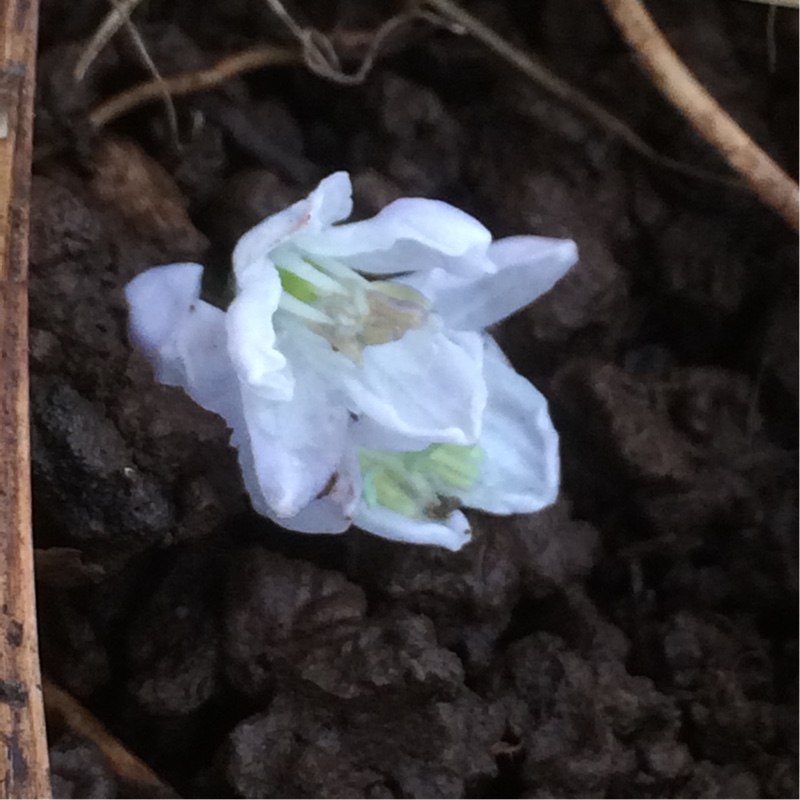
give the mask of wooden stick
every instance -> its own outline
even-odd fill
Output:
[[[50,797],[48,762],[37,641],[31,534],[27,309],[28,207],[32,138],[32,112],[38,3],[33,0],[4,0],[0,17],[0,796],[7,798]]]
[[[718,151],[743,178],[761,200],[780,214],[790,227],[798,231],[800,211],[798,199],[798,185],[769,157],[727,113],[706,90],[679,58],[639,0],[603,0],[607,9],[643,66],[660,90],[681,112],[697,132]]]
[[[106,758],[114,774],[120,779],[134,785],[141,791],[148,789],[147,796],[160,797],[178,797],[177,792],[165,783],[140,759],[128,750],[123,743],[109,733],[100,721],[71,695],[45,678],[44,683],[44,700],[48,717],[54,717],[50,725],[56,728],[61,725],[92,741]]]

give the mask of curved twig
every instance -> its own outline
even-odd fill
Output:
[[[780,214],[794,230],[798,230],[800,210],[798,199],[798,186],[748,135],[709,94],[679,58],[639,0],[603,0],[608,11],[646,70],[660,90],[681,112],[700,135],[720,152],[761,200]]]
[[[160,81],[154,80],[142,83],[113,96],[92,110],[88,118],[92,125],[98,128],[144,104],[160,99],[166,91],[173,97],[215,88],[236,75],[264,67],[295,64],[301,61],[303,55],[299,46],[293,45],[283,47],[270,45],[249,49],[224,58],[210,68],[165,77]]]
[[[659,152],[638,135],[629,125],[550,70],[526,52],[516,47],[464,9],[455,0],[421,0],[423,6],[427,6],[443,20],[453,24],[485,45],[535,83],[603,128],[647,160],[673,172],[728,188],[743,189],[739,181],[695,167],[664,155]]]
[[[92,741],[107,760],[116,777],[137,786],[140,790],[147,788],[155,797],[178,797],[177,793],[158,776],[148,765],[135,755],[119,740],[108,732],[102,723],[70,694],[44,677],[43,684],[45,709],[49,720],[54,728],[64,726],[81,736]]]
[[[302,44],[293,43],[289,45],[264,45],[255,47],[227,56],[208,68],[164,77],[161,81],[152,80],[136,85],[113,96],[96,107],[89,113],[89,121],[96,129],[141,106],[161,98],[166,90],[172,98],[216,88],[237,75],[265,67],[289,66],[303,63],[308,56]],[[363,78],[362,71],[369,68],[375,60],[377,47],[397,25],[393,18],[376,32],[350,32],[338,34],[335,40],[349,47],[360,47],[367,46],[369,50],[359,70],[359,80]]]
[[[142,0],[120,0],[112,5],[112,9],[105,17],[77,60],[73,72],[73,78],[77,81],[83,80],[89,68],[102,50],[120,28],[128,22],[132,13]]]

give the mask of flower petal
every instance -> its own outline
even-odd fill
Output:
[[[313,254],[346,260],[349,266],[367,273],[388,274],[437,268],[446,268],[450,271],[473,275],[492,268],[485,255],[491,241],[491,234],[481,223],[461,210],[441,201],[417,198],[404,198],[395,201],[368,220],[331,227],[315,233],[305,231],[296,238],[296,243]]]
[[[415,544],[437,545],[455,551],[460,549],[471,539],[471,531],[469,523],[462,512],[456,510],[445,520],[438,522],[430,520],[414,520],[378,505],[369,508],[365,503],[361,503],[355,521],[356,525],[366,531],[388,539]]]
[[[289,334],[281,341],[281,349],[292,363],[295,385],[291,401],[276,401],[266,398],[247,384],[240,386],[256,478],[265,501],[280,520],[294,517],[318,496],[325,493],[332,476],[341,463],[348,443],[346,438],[351,415],[343,403],[330,395],[330,388],[325,378],[308,362],[301,343]]]
[[[129,323],[131,339],[149,359],[160,382],[181,387],[201,406],[224,417],[231,427],[241,419],[238,382],[228,354],[224,312],[199,299],[203,267],[197,264],[175,264],[146,270],[126,286],[125,292],[130,311]]]
[[[415,288],[432,301],[435,311],[441,315],[446,323],[458,329],[479,330],[499,321],[532,302],[550,289],[577,260],[577,251],[574,241],[527,236],[519,236],[500,240],[489,247],[489,256],[497,268],[495,272],[472,278],[456,275],[441,269],[402,277],[399,281]]]
[[[293,517],[279,517],[268,504],[262,492],[256,471],[253,453],[248,439],[239,445],[239,458],[245,485],[255,511],[289,530],[305,533],[336,534],[344,532],[351,526],[358,507],[361,494],[361,475],[355,451],[352,447],[347,448],[341,462],[330,479],[330,485],[325,487],[326,495],[314,499]]]
[[[199,300],[203,268],[200,264],[184,263],[151,268],[130,281],[124,289],[130,312],[129,320],[130,334],[133,343],[148,355],[172,357],[176,355],[174,351],[176,333],[187,315],[192,304]]]
[[[478,483],[461,496],[465,505],[497,514],[531,513],[551,504],[558,494],[560,475],[558,436],[550,420],[546,399],[532,384],[514,371],[495,342],[487,334],[484,373],[489,390],[489,398],[483,421],[483,431],[480,444],[486,455]]]
[[[325,497],[313,500],[295,516],[290,518],[279,518],[267,508],[266,512],[261,512],[285,529],[296,532],[311,534],[337,534],[342,533],[349,529],[353,523],[354,512],[348,513],[342,505],[334,499]]]
[[[345,219],[351,215],[353,207],[352,196],[352,186],[349,174],[345,171],[339,171],[323,179],[312,193],[308,196],[310,221],[306,231],[319,231]]]
[[[324,179],[308,197],[294,204],[290,207],[267,218],[244,234],[239,240],[233,252],[233,266],[239,288],[248,285],[252,279],[258,280],[271,251],[301,231],[315,235],[332,224],[348,217],[352,210],[352,189],[348,172],[337,172]]]
[[[276,345],[276,335],[273,323],[273,316],[279,305],[282,289],[279,274],[270,261],[266,260],[259,279],[250,281],[245,292],[241,291],[229,307],[226,317],[229,354],[241,381],[264,398],[279,401],[291,399],[294,389],[294,380],[291,368],[285,356]]]
[[[408,331],[400,340],[364,349],[362,370],[343,371],[338,378],[355,414],[367,416],[378,427],[407,438],[406,449],[420,449],[433,442],[472,445],[480,435],[481,419],[486,403],[486,388],[482,373],[483,346],[480,335],[469,332],[445,332],[427,328]],[[363,440],[361,445],[373,449],[399,449],[400,445],[389,447],[374,446],[379,442]],[[412,442],[417,442],[416,448],[407,446]]]

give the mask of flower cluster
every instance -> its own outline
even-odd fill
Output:
[[[352,213],[351,184],[346,172],[327,177],[307,198],[261,222],[240,239],[232,255],[237,295],[226,312],[200,299],[202,268],[199,264],[174,264],[146,270],[126,287],[132,340],[149,358],[160,382],[181,386],[199,404],[227,420],[253,507],[284,527],[301,532],[339,533],[355,525],[386,538],[458,549],[470,538],[469,523],[460,508],[472,507],[496,514],[532,512],[553,502],[559,485],[558,441],[543,395],[513,370],[485,328],[546,293],[577,259],[572,241],[523,236],[493,241],[490,232],[474,218],[446,203],[425,199],[399,199],[368,220],[337,225]]]

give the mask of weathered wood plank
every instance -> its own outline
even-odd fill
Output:
[[[37,0],[0,0],[0,796],[8,798],[48,797],[50,792],[36,626],[31,529],[28,381],[27,290],[28,222],[37,10]]]

